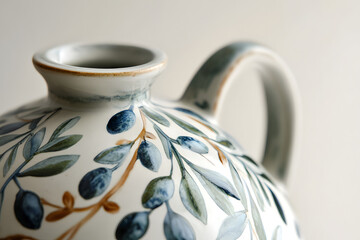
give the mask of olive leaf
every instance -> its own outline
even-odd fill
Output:
[[[0,135],[6,134],[14,131],[22,127],[28,123],[26,122],[16,122],[14,123],[10,123],[0,127]]]
[[[168,210],[164,220],[164,225],[163,223],[164,231],[167,240],[194,240],[196,239],[194,231],[192,227],[188,221],[182,216],[176,213],[171,210],[170,206],[168,206]]]
[[[20,137],[24,135],[25,134],[8,134],[10,135],[1,136],[0,139],[0,146],[2,146]]]
[[[188,159],[183,158],[190,167],[200,174],[210,182],[212,183],[225,193],[230,196],[238,200],[240,199],[236,191],[228,179],[227,179],[223,176],[217,172],[207,169],[198,166],[194,164],[187,160]]]
[[[189,212],[198,219],[205,224],[207,223],[207,212],[205,203],[202,195],[200,191],[200,190],[195,182],[188,172],[185,170],[181,179],[179,191],[182,203]]]
[[[164,115],[165,114],[174,122],[180,127],[189,132],[202,137],[207,137],[204,133],[197,128],[173,115],[164,111]]]
[[[247,217],[246,212],[242,211],[240,211],[230,216],[225,219],[220,227],[220,229],[218,235],[216,239],[219,240],[235,240],[239,238],[241,236],[245,229],[247,225]]]
[[[38,125],[41,120],[42,120],[43,116],[36,118],[31,121],[29,125],[29,129],[32,130],[34,130]]]
[[[266,240],[266,236],[264,228],[260,214],[251,196],[252,195],[249,195],[251,208],[251,212],[255,227],[259,240]]]
[[[106,149],[99,153],[94,159],[94,161],[103,164],[121,164],[128,154],[132,145],[131,142],[130,144],[126,144],[113,147]]]
[[[240,200],[246,210],[248,210],[247,199],[243,183],[237,171],[231,161],[229,161],[229,164],[230,170],[235,187],[237,190],[240,196]]]
[[[158,113],[150,109],[143,106],[144,107],[140,107],[141,111],[148,117],[158,123],[164,126],[168,127],[170,126],[170,122],[168,120]]]
[[[261,194],[259,189],[251,174],[247,169],[245,166],[245,169],[246,171],[250,182],[251,188],[254,192],[258,203],[261,210],[264,211],[265,206],[264,205],[264,201]]]
[[[259,182],[260,189],[263,194],[263,195],[265,198],[265,199],[270,206],[270,200],[266,191],[261,180],[259,179],[257,175],[254,176],[256,177],[258,184]]]
[[[284,212],[280,203],[278,199],[272,190],[268,187],[269,190],[271,194],[277,209],[279,214],[284,222],[286,225],[287,223],[286,218]]]
[[[43,128],[29,138],[28,139],[25,144],[23,150],[23,155],[25,159],[27,161],[31,159],[37,151],[41,145],[45,135],[46,130],[47,129]]]
[[[176,142],[184,148],[188,149],[192,151],[200,154],[204,154],[208,153],[209,149],[208,148],[204,143],[200,142],[200,141],[188,136],[179,136],[176,140]]]
[[[78,155],[62,155],[58,156],[50,157],[36,164],[20,173],[19,172],[19,177],[33,176],[34,177],[46,177],[56,175],[63,172],[72,166],[78,160],[80,156]]]
[[[170,141],[166,135],[158,126],[154,124],[153,126],[161,141],[166,155],[168,159],[172,159],[172,154]]]
[[[119,240],[135,240],[139,239],[143,236],[144,236],[148,228],[149,224],[149,212],[135,212],[129,214],[122,219],[117,227],[115,234],[116,239]]]
[[[76,117],[75,117],[65,121],[62,123],[56,128],[51,136],[49,141],[51,141],[58,137],[63,133],[73,127],[80,119],[80,117],[78,116]]]
[[[230,141],[223,137],[219,136],[218,136],[216,140],[214,141],[221,145],[232,150],[236,149],[232,143]]]
[[[5,177],[8,172],[13,164],[14,164],[17,153],[17,152],[19,145],[17,144],[12,150],[7,159],[4,165],[3,170],[3,177]]]
[[[60,151],[68,148],[72,146],[78,142],[82,137],[82,135],[67,135],[69,136],[65,136],[53,139],[43,146],[38,150],[38,153],[49,152]]]
[[[168,176],[164,177],[159,177],[152,180],[147,186],[142,196],[142,204],[144,208],[148,208],[153,209],[157,208],[165,202],[172,198],[174,192],[174,188],[175,188],[173,180]]]
[[[275,185],[275,183],[271,180],[269,176],[264,173],[261,173],[260,176],[268,181],[273,185]]]
[[[250,162],[256,166],[259,167],[259,164],[254,161],[253,159],[246,155],[239,155],[241,156],[237,156],[240,160],[241,161],[243,159],[249,162]]]
[[[200,115],[188,109],[183,108],[179,107],[174,108],[175,110],[185,113],[194,117],[198,119],[203,121],[204,122],[208,123],[208,120]]]
[[[234,208],[229,199],[228,195],[227,195],[216,186],[201,175],[195,171],[194,172],[194,173],[197,177],[202,185],[205,189],[209,195],[214,201],[226,214],[231,215],[234,213]]]

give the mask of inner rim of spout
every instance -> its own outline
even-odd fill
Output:
[[[156,49],[145,48],[136,46],[117,44],[101,43],[103,44],[72,44],[59,46],[41,51],[35,54],[33,58],[34,65],[39,68],[72,74],[88,76],[100,76],[104,75],[117,76],[131,76],[148,73],[152,71],[157,71],[162,68],[163,68],[166,62],[166,56],[163,52]]]

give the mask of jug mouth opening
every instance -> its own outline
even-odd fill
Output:
[[[102,76],[106,75],[113,76],[132,76],[147,73],[154,71],[158,71],[164,67],[166,63],[166,54],[156,49],[145,48],[136,46],[104,43],[99,44],[72,44],[59,46],[36,53],[33,57],[33,62],[36,67],[54,71],[78,75],[91,76]]]

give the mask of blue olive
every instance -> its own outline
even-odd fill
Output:
[[[149,212],[135,212],[129,214],[122,219],[117,228],[116,231],[115,235],[117,240],[137,240],[141,238],[146,232],[148,228],[149,224]]]
[[[43,207],[41,203],[40,199],[34,192],[21,190],[17,193],[15,201],[14,206],[15,215],[17,219],[21,224],[23,226],[30,229],[38,229],[40,228],[44,213]]]
[[[117,134],[128,130],[133,127],[136,121],[136,117],[133,111],[131,110],[126,110],[119,112],[112,116],[107,125],[107,131],[111,134]]]
[[[109,185],[111,180],[112,172],[110,169],[104,168],[97,168],[87,173],[80,181],[78,189],[81,196],[85,199],[90,199],[94,197],[96,197],[100,195],[107,189]]]
[[[159,170],[161,163],[161,156],[160,152],[156,146],[152,143],[147,141],[143,141],[140,145],[138,150],[137,153],[142,165],[151,170],[156,172]]]
[[[183,147],[200,154],[205,154],[209,152],[208,148],[204,143],[200,142],[200,141],[188,136],[180,136],[177,138],[177,142]]]

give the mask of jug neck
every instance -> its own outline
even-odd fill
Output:
[[[156,77],[160,74],[165,67],[166,63],[166,55],[162,52],[158,50],[134,46],[114,44],[71,44],[52,48],[36,53],[33,58],[33,62],[35,67],[44,78],[47,84],[50,98],[61,103],[67,102],[76,104],[99,103],[139,100],[140,101],[149,98],[149,90]]]

